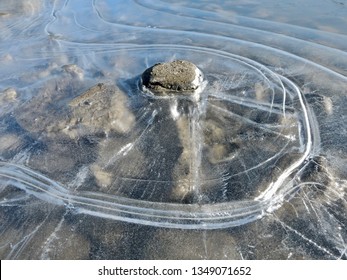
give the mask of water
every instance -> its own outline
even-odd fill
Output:
[[[345,1],[261,1],[213,1],[176,1],[175,5],[164,1],[32,1],[28,4],[13,1],[0,4],[0,176],[1,258],[8,259],[296,259],[346,259],[346,134],[347,46],[346,42],[347,8]],[[141,75],[144,70],[156,63],[176,60],[190,60],[204,73],[205,85],[198,99],[152,97],[142,90]]]

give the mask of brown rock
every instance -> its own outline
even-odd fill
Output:
[[[181,60],[175,60],[177,61],[156,64],[143,72],[142,77],[142,81],[144,88],[157,95],[169,95],[177,93],[190,94],[195,92],[199,88],[202,83],[203,79],[203,75],[201,71],[192,63],[187,61]]]

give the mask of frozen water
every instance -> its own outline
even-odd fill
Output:
[[[31,1],[29,5],[14,1],[0,4],[0,178],[1,258],[19,259],[114,258],[171,258],[322,259],[346,259],[347,218],[346,213],[346,124],[347,58],[345,5],[324,0],[324,7],[308,6],[293,0],[286,4],[292,11],[290,18],[280,12],[282,7],[274,7],[275,1],[266,1],[260,5],[247,0],[231,4],[220,1],[212,3],[182,1],[169,5],[163,1],[71,1]],[[152,96],[143,91],[141,81],[143,71],[154,64],[178,59],[191,61],[203,72],[205,81],[198,99]],[[306,8],[317,10],[310,18],[301,14]]]

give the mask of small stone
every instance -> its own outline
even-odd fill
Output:
[[[97,182],[98,186],[105,188],[110,186],[112,182],[112,174],[103,170],[102,169],[101,167],[95,164],[91,166],[91,169],[94,175]]]
[[[175,60],[177,61],[156,64],[150,68],[146,69],[142,75],[142,82],[145,90],[149,90],[151,92],[156,95],[163,95],[182,94],[187,95],[194,94],[203,84],[203,75],[199,68],[198,68],[192,63],[187,61],[181,60]]]
[[[84,72],[81,68],[74,64],[70,64],[62,66],[62,69],[66,72],[70,74],[74,77],[79,78],[77,79],[83,80],[84,76]]]
[[[5,12],[0,12],[0,17],[10,16],[9,15],[9,13]]]
[[[0,105],[3,101],[6,102],[10,102],[15,101],[17,97],[17,93],[15,89],[11,88],[7,88],[2,92],[0,92]]]
[[[131,131],[135,124],[135,117],[127,106],[127,97],[118,87],[102,83],[99,83],[89,89],[79,96],[72,100],[69,104],[74,117],[78,119],[78,123],[76,124],[73,118],[68,127],[78,127],[82,125],[91,129],[98,130],[102,129],[107,133],[111,131],[114,131],[121,134],[125,134]]]
[[[334,107],[332,100],[330,97],[324,97],[323,99],[323,103],[325,111],[328,115],[332,115],[333,111],[333,107]]]

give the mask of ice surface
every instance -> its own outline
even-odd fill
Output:
[[[293,21],[302,12],[297,9],[292,18],[279,17],[274,9],[263,10],[274,3],[266,1],[263,6],[230,6],[222,1],[214,3],[180,1],[173,5],[160,1],[98,1],[82,2],[77,1],[31,1],[30,5],[15,1],[0,4],[0,201],[1,237],[0,256],[4,259],[61,259],[162,258],[195,259],[199,258],[256,259],[345,259],[347,231],[346,192],[346,119],[347,67],[345,19],[331,20],[327,11],[341,11],[334,1],[326,2],[319,22],[313,17],[298,24]],[[191,61],[204,73],[205,84],[197,99],[174,97],[166,98],[151,96],[142,90],[141,73],[151,65],[179,59]]]

